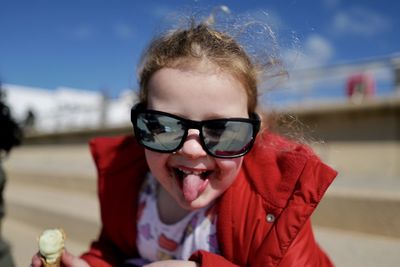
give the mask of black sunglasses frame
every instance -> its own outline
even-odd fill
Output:
[[[180,121],[184,127],[184,133],[182,139],[177,147],[173,149],[169,150],[164,150],[156,149],[144,144],[140,138],[136,138],[139,143],[147,149],[157,152],[164,153],[172,153],[178,151],[182,147],[184,143],[187,138],[189,129],[195,129],[199,130],[200,143],[205,151],[210,155],[214,157],[221,158],[235,158],[243,156],[248,153],[251,149],[254,143],[256,137],[260,129],[261,120],[258,114],[254,113],[250,114],[250,118],[228,118],[205,120],[201,121],[197,121],[186,119],[176,115],[165,112],[154,110],[144,108],[143,104],[140,103],[131,108],[131,122],[133,126],[134,130],[135,136],[141,136],[139,128],[137,126],[137,119],[138,115],[142,113],[163,115],[164,116],[170,117]],[[250,123],[253,127],[252,139],[247,145],[245,150],[240,153],[232,155],[217,155],[211,152],[207,147],[204,140],[203,130],[203,125],[212,122],[220,122],[220,121],[224,122],[229,121],[243,122]]]

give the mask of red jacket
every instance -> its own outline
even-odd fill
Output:
[[[202,266],[216,266],[220,267],[239,266],[332,266],[331,262],[317,244],[314,238],[309,218],[337,173],[319,160],[308,147],[290,142],[278,136],[269,134],[265,131],[259,135],[251,152],[245,156],[241,171],[233,184],[219,199],[217,229],[218,239],[221,255],[200,251],[192,255],[191,259],[200,262]],[[98,267],[121,266],[125,259],[137,257],[138,253],[136,245],[136,217],[139,188],[148,169],[143,150],[131,136],[96,138],[89,143],[98,171],[98,188],[101,210],[102,229],[99,239],[92,243],[90,250],[81,256],[91,265]]]

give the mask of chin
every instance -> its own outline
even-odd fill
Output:
[[[191,202],[186,201],[182,195],[182,197],[179,202],[179,205],[184,209],[193,211],[199,209],[209,206],[209,204],[213,202],[213,200],[205,199],[205,196],[200,196],[196,199]]]

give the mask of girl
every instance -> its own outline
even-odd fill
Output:
[[[78,258],[66,252],[61,259],[66,266],[189,266],[332,266],[331,262],[314,240],[309,218],[337,173],[324,164],[305,146],[287,140],[260,128],[260,117],[256,114],[257,94],[257,77],[260,71],[237,42],[230,36],[215,30],[210,25],[200,24],[186,29],[173,31],[153,41],[145,54],[140,72],[140,103],[132,108],[131,117],[136,137],[96,138],[90,144],[99,174],[99,195],[101,207],[102,229],[98,240],[92,244],[90,250]],[[41,266],[35,255],[32,262],[35,267]]]

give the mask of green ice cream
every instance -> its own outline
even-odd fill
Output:
[[[45,258],[47,263],[55,263],[60,256],[64,248],[64,246],[65,234],[63,230],[59,229],[48,229],[43,232],[39,238],[39,250],[41,255]]]

